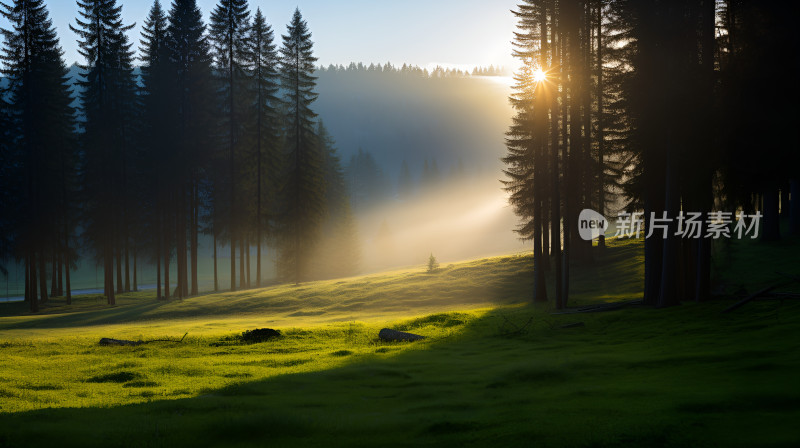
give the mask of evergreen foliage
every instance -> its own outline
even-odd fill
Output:
[[[54,293],[65,292],[68,301],[71,296],[69,277],[74,258],[73,241],[75,222],[75,175],[77,164],[74,112],[71,106],[72,99],[67,77],[67,70],[54,28],[44,2],[40,0],[18,0],[9,5],[0,2],[0,12],[10,23],[10,29],[2,29],[3,43],[0,59],[3,64],[2,73],[8,83],[0,98],[0,130],[3,136],[0,175],[0,203],[3,211],[0,218],[0,260],[21,260],[25,266],[26,297],[34,313],[38,308],[38,300],[47,301],[46,263],[53,260],[53,279],[62,265],[66,273],[66,290],[61,286],[54,287]]]
[[[316,116],[310,105],[316,100],[314,68],[313,44],[308,27],[298,8],[294,13],[286,34],[282,36],[282,45],[280,49],[280,71],[281,86],[284,92],[286,150],[284,157],[284,167],[282,171],[285,175],[281,183],[281,242],[278,268],[281,277],[297,283],[310,278],[309,263],[319,239],[325,209],[324,152],[315,134],[314,125]]]

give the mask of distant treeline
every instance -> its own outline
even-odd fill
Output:
[[[327,67],[321,66],[317,69],[322,73],[327,72],[345,72],[349,73],[360,72],[375,72],[386,73],[407,74],[416,76],[440,78],[445,77],[484,76],[503,76],[510,75],[501,67],[496,67],[492,65],[488,67],[475,67],[471,72],[459,69],[437,66],[430,70],[418,67],[420,66],[404,64],[399,68],[390,63],[381,64],[371,63],[368,65],[353,62],[346,66],[341,64],[331,64]]]

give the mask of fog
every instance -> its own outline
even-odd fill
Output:
[[[376,182],[349,182],[362,248],[361,271],[365,273],[402,266],[424,265],[432,252],[441,263],[526,250],[513,231],[517,221],[500,183],[503,165],[500,160],[505,154],[504,138],[513,114],[508,99],[511,81],[508,77],[491,76],[483,77],[449,75],[425,76],[412,72],[352,66],[347,69],[325,70],[319,73],[319,97],[315,108],[334,138],[345,166],[361,150],[373,156],[380,172]],[[403,191],[403,163],[408,166],[407,191]],[[348,178],[366,175],[346,170]]]
[[[514,232],[517,220],[502,190],[502,158],[505,153],[504,136],[513,115],[508,100],[510,80],[504,77],[424,76],[417,71],[377,70],[352,66],[349,70],[323,70],[318,72],[318,99],[313,107],[334,139],[350,185],[360,254],[359,273],[369,273],[394,268],[425,265],[431,253],[444,265],[461,260],[523,251],[527,249]],[[73,278],[73,289],[102,288],[103,271],[90,256],[84,256]],[[212,244],[210,238],[201,238],[198,272],[200,290],[213,290]],[[367,182],[347,166],[360,150],[374,159],[377,171],[374,180]],[[11,266],[8,278],[0,279],[0,296],[18,296],[22,294],[24,272]],[[155,284],[155,269],[139,259],[138,285]],[[218,259],[219,285],[224,289],[229,286],[229,259],[221,255]],[[262,257],[265,279],[274,278],[275,253],[267,248]],[[255,280],[255,249],[251,249],[251,278]],[[402,181],[404,161],[407,166],[405,190]],[[229,253],[220,245],[217,251],[220,255]]]
[[[461,180],[440,190],[406,202],[399,202],[377,207],[360,215],[358,220],[362,247],[362,271],[369,272],[404,266],[423,266],[432,253],[441,264],[466,259],[523,251],[525,247],[512,231],[517,221],[497,181],[493,179]]]
[[[378,71],[351,65],[348,69],[332,70],[328,69],[318,72],[319,99],[314,103],[314,108],[334,138],[344,161],[361,149],[372,153],[379,164],[395,182],[403,161],[407,161],[412,172],[420,173],[425,159],[436,159],[443,170],[448,170],[462,160],[467,171],[499,178],[502,165],[499,160],[505,153],[504,134],[511,122],[513,111],[507,99],[511,91],[509,78],[497,76],[480,77],[464,76],[426,76],[410,70]]]

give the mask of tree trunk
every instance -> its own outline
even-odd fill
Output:
[[[199,240],[198,236],[199,214],[199,188],[196,182],[193,188],[192,209],[192,223],[191,236],[192,240],[191,249],[191,268],[192,274],[191,295],[198,295],[198,262]]]
[[[58,278],[57,285],[58,296],[64,296],[64,289],[63,274],[64,262],[63,264],[64,257],[63,250],[58,254],[57,261],[57,274]]]
[[[257,153],[257,196],[256,219],[256,243],[257,249],[256,258],[256,286],[258,289],[261,285],[261,252],[262,236],[261,232],[262,220],[262,209],[261,211],[262,201],[261,197],[262,191],[262,152],[261,148],[262,138],[262,92],[260,86],[258,90],[257,121],[257,145],[256,149]]]
[[[133,291],[138,291],[137,269],[137,251],[135,245],[136,242],[134,240],[133,259],[133,281],[132,285]]]
[[[164,253],[164,286],[165,284],[164,296],[165,300],[169,300],[170,296],[171,289],[170,280],[170,249],[169,245],[166,245]]]
[[[157,300],[162,300],[161,268],[162,246],[161,218],[159,211],[157,213],[158,214],[157,219],[158,226],[157,239],[156,256],[157,280],[156,286],[157,294]]]
[[[676,305],[679,301],[677,283],[679,279],[677,273],[680,269],[679,242],[675,236],[675,222],[680,204],[676,176],[674,148],[670,141],[667,148],[666,187],[665,209],[669,218],[673,219],[666,238],[662,240],[663,245],[662,262],[662,271],[658,307],[664,307]],[[657,237],[655,231],[651,238]]]
[[[558,31],[556,13],[555,2],[549,2],[548,10],[550,17],[550,29],[551,43],[546,47],[550,52],[550,71],[553,75],[551,101],[548,106],[550,111],[550,188],[551,198],[550,221],[550,246],[553,260],[554,272],[555,303],[557,309],[561,309],[563,305],[562,289],[561,234],[561,203],[559,179],[560,174],[559,167],[559,126],[561,118],[559,103],[560,92],[559,87],[563,85],[563,79],[556,73],[555,69],[560,66],[560,49],[562,38]]]
[[[43,304],[48,301],[47,284],[47,262],[43,252],[39,257],[39,277],[40,287],[41,303]]]
[[[187,230],[187,195],[186,186],[181,187],[178,211],[178,226],[177,253],[178,283],[177,287],[178,293],[177,298],[186,298],[188,295],[188,267],[187,258],[188,254],[186,228]]]
[[[550,256],[551,252],[550,247],[550,237],[549,226],[550,222],[545,216],[546,212],[542,211],[542,245],[543,258],[542,259],[543,264],[543,268],[546,272],[550,270]],[[543,202],[547,202],[545,199]]]
[[[261,262],[261,245],[260,230],[258,233],[259,235],[257,243],[256,264],[256,288],[259,288],[261,285],[261,269],[262,271]]]
[[[643,302],[644,304],[654,306],[658,304],[660,291],[661,287],[663,242],[651,237],[644,240],[644,254],[645,272]],[[654,209],[653,202],[645,197],[644,210],[644,216],[648,218]],[[649,220],[645,218],[645,236],[649,231]]]
[[[29,300],[30,310],[33,314],[39,311],[37,292],[36,264],[35,252],[31,250],[29,257],[28,263],[26,263],[26,272],[27,288]]]
[[[251,271],[250,256],[250,252],[251,246],[250,248],[249,236],[246,240],[247,242],[245,247],[246,251],[246,277],[247,289],[251,288]]]
[[[787,180],[787,182],[782,182],[780,188],[780,219],[785,219],[789,217],[790,209],[790,184]]]
[[[24,279],[24,301],[27,302],[30,300],[30,290],[29,285],[30,287],[29,272],[29,264],[28,257],[24,258],[23,263],[25,268]]]
[[[563,198],[563,218],[561,223],[563,231],[562,255],[561,259],[562,271],[562,301],[561,308],[565,308],[568,302],[569,292],[569,278],[570,256],[569,252],[570,226],[569,216],[570,210],[570,188],[568,183],[569,157],[569,122],[570,98],[567,92],[567,77],[569,66],[569,59],[566,55],[570,37],[564,28],[561,20],[558,25],[560,29],[559,40],[561,63],[560,67],[561,97],[561,147],[560,151],[563,176],[561,182],[564,186],[565,194]]]
[[[800,235],[800,179],[792,179],[790,183],[791,192],[790,203],[790,234],[795,235]]]
[[[776,241],[780,239],[779,204],[779,193],[775,186],[771,186],[763,191],[763,207],[764,211],[763,224],[763,230],[762,241]]]
[[[218,275],[217,256],[217,242],[216,227],[214,227],[213,232],[213,261],[214,283],[214,290],[215,292],[219,291]]]
[[[114,287],[114,268],[113,247],[111,243],[107,241],[105,253],[105,262],[104,275],[106,283],[106,291],[108,303],[110,305],[116,305],[116,299]]]
[[[230,220],[229,225],[230,235],[231,291],[236,291],[236,280],[235,249],[238,235],[237,231],[238,221],[237,223],[236,194],[235,151],[235,127],[234,114],[235,110],[234,91],[234,70],[233,65],[234,61],[233,48],[232,42],[229,42],[229,56],[228,60],[231,65],[228,75],[228,80],[230,92],[229,105],[229,163],[231,191],[230,196]],[[240,280],[240,287],[242,285]]]
[[[245,279],[245,253],[244,255],[245,245],[244,238],[240,237],[239,239],[240,243],[239,264],[240,264],[239,275],[239,280],[240,288],[244,289],[247,287]]]
[[[236,257],[235,247],[236,243],[234,239],[231,237],[230,246],[230,257],[231,275],[230,279],[231,285],[231,291],[236,291],[236,275],[237,274],[236,267],[236,261],[235,257]]]
[[[52,273],[51,286],[51,290],[50,297],[57,297],[58,295],[57,285],[58,271],[58,251],[54,248],[52,260]]]
[[[64,271],[65,289],[66,305],[72,305],[71,284],[71,264],[68,233],[66,230],[66,223],[65,225],[65,239],[63,251],[64,263]]]
[[[126,235],[124,246],[125,280],[125,285],[124,289],[126,293],[131,291],[130,275],[129,255],[129,241]]]
[[[110,291],[109,274],[110,264],[109,266],[108,256],[109,258],[107,247],[103,247],[103,258],[104,256],[103,265],[103,292],[104,296],[106,296],[108,304],[111,304],[111,295],[113,291]]]
[[[592,154],[592,108],[591,85],[592,59],[592,25],[591,2],[586,1],[583,18],[584,22],[582,43],[583,63],[581,70],[582,81],[580,91],[583,102],[581,110],[583,131],[582,140],[582,154],[579,161],[580,173],[579,179],[583,180],[581,187],[583,201],[575,211],[574,219],[577,223],[577,215],[581,209],[592,207],[592,199],[595,193],[593,185],[594,166]],[[592,240],[575,239],[576,243],[581,247],[579,258],[584,261],[591,261],[593,257],[592,249],[593,245]],[[579,229],[575,226],[576,235]]]
[[[116,263],[117,285],[117,293],[124,293],[124,286],[122,272],[122,251],[117,242],[115,253],[116,257]]]
[[[542,251],[542,240],[543,236],[541,230],[541,220],[542,214],[541,199],[535,199],[534,212],[535,229],[534,234],[534,296],[533,298],[534,302],[547,302],[547,297],[544,268],[542,261],[543,254]],[[534,179],[534,184],[538,183]]]
[[[603,1],[599,0],[596,13],[597,37],[597,90],[596,94],[597,98],[597,131],[598,153],[598,212],[605,217],[605,180],[604,157],[604,146],[605,141],[604,128],[605,123],[604,116],[603,79],[603,63],[602,40],[602,13]],[[598,248],[602,251],[605,247],[605,237],[604,232],[600,232],[598,240]]]

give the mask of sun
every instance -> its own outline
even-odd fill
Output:
[[[542,82],[546,80],[547,78],[547,73],[540,68],[537,68],[533,73],[533,80],[538,83],[538,82]]]

